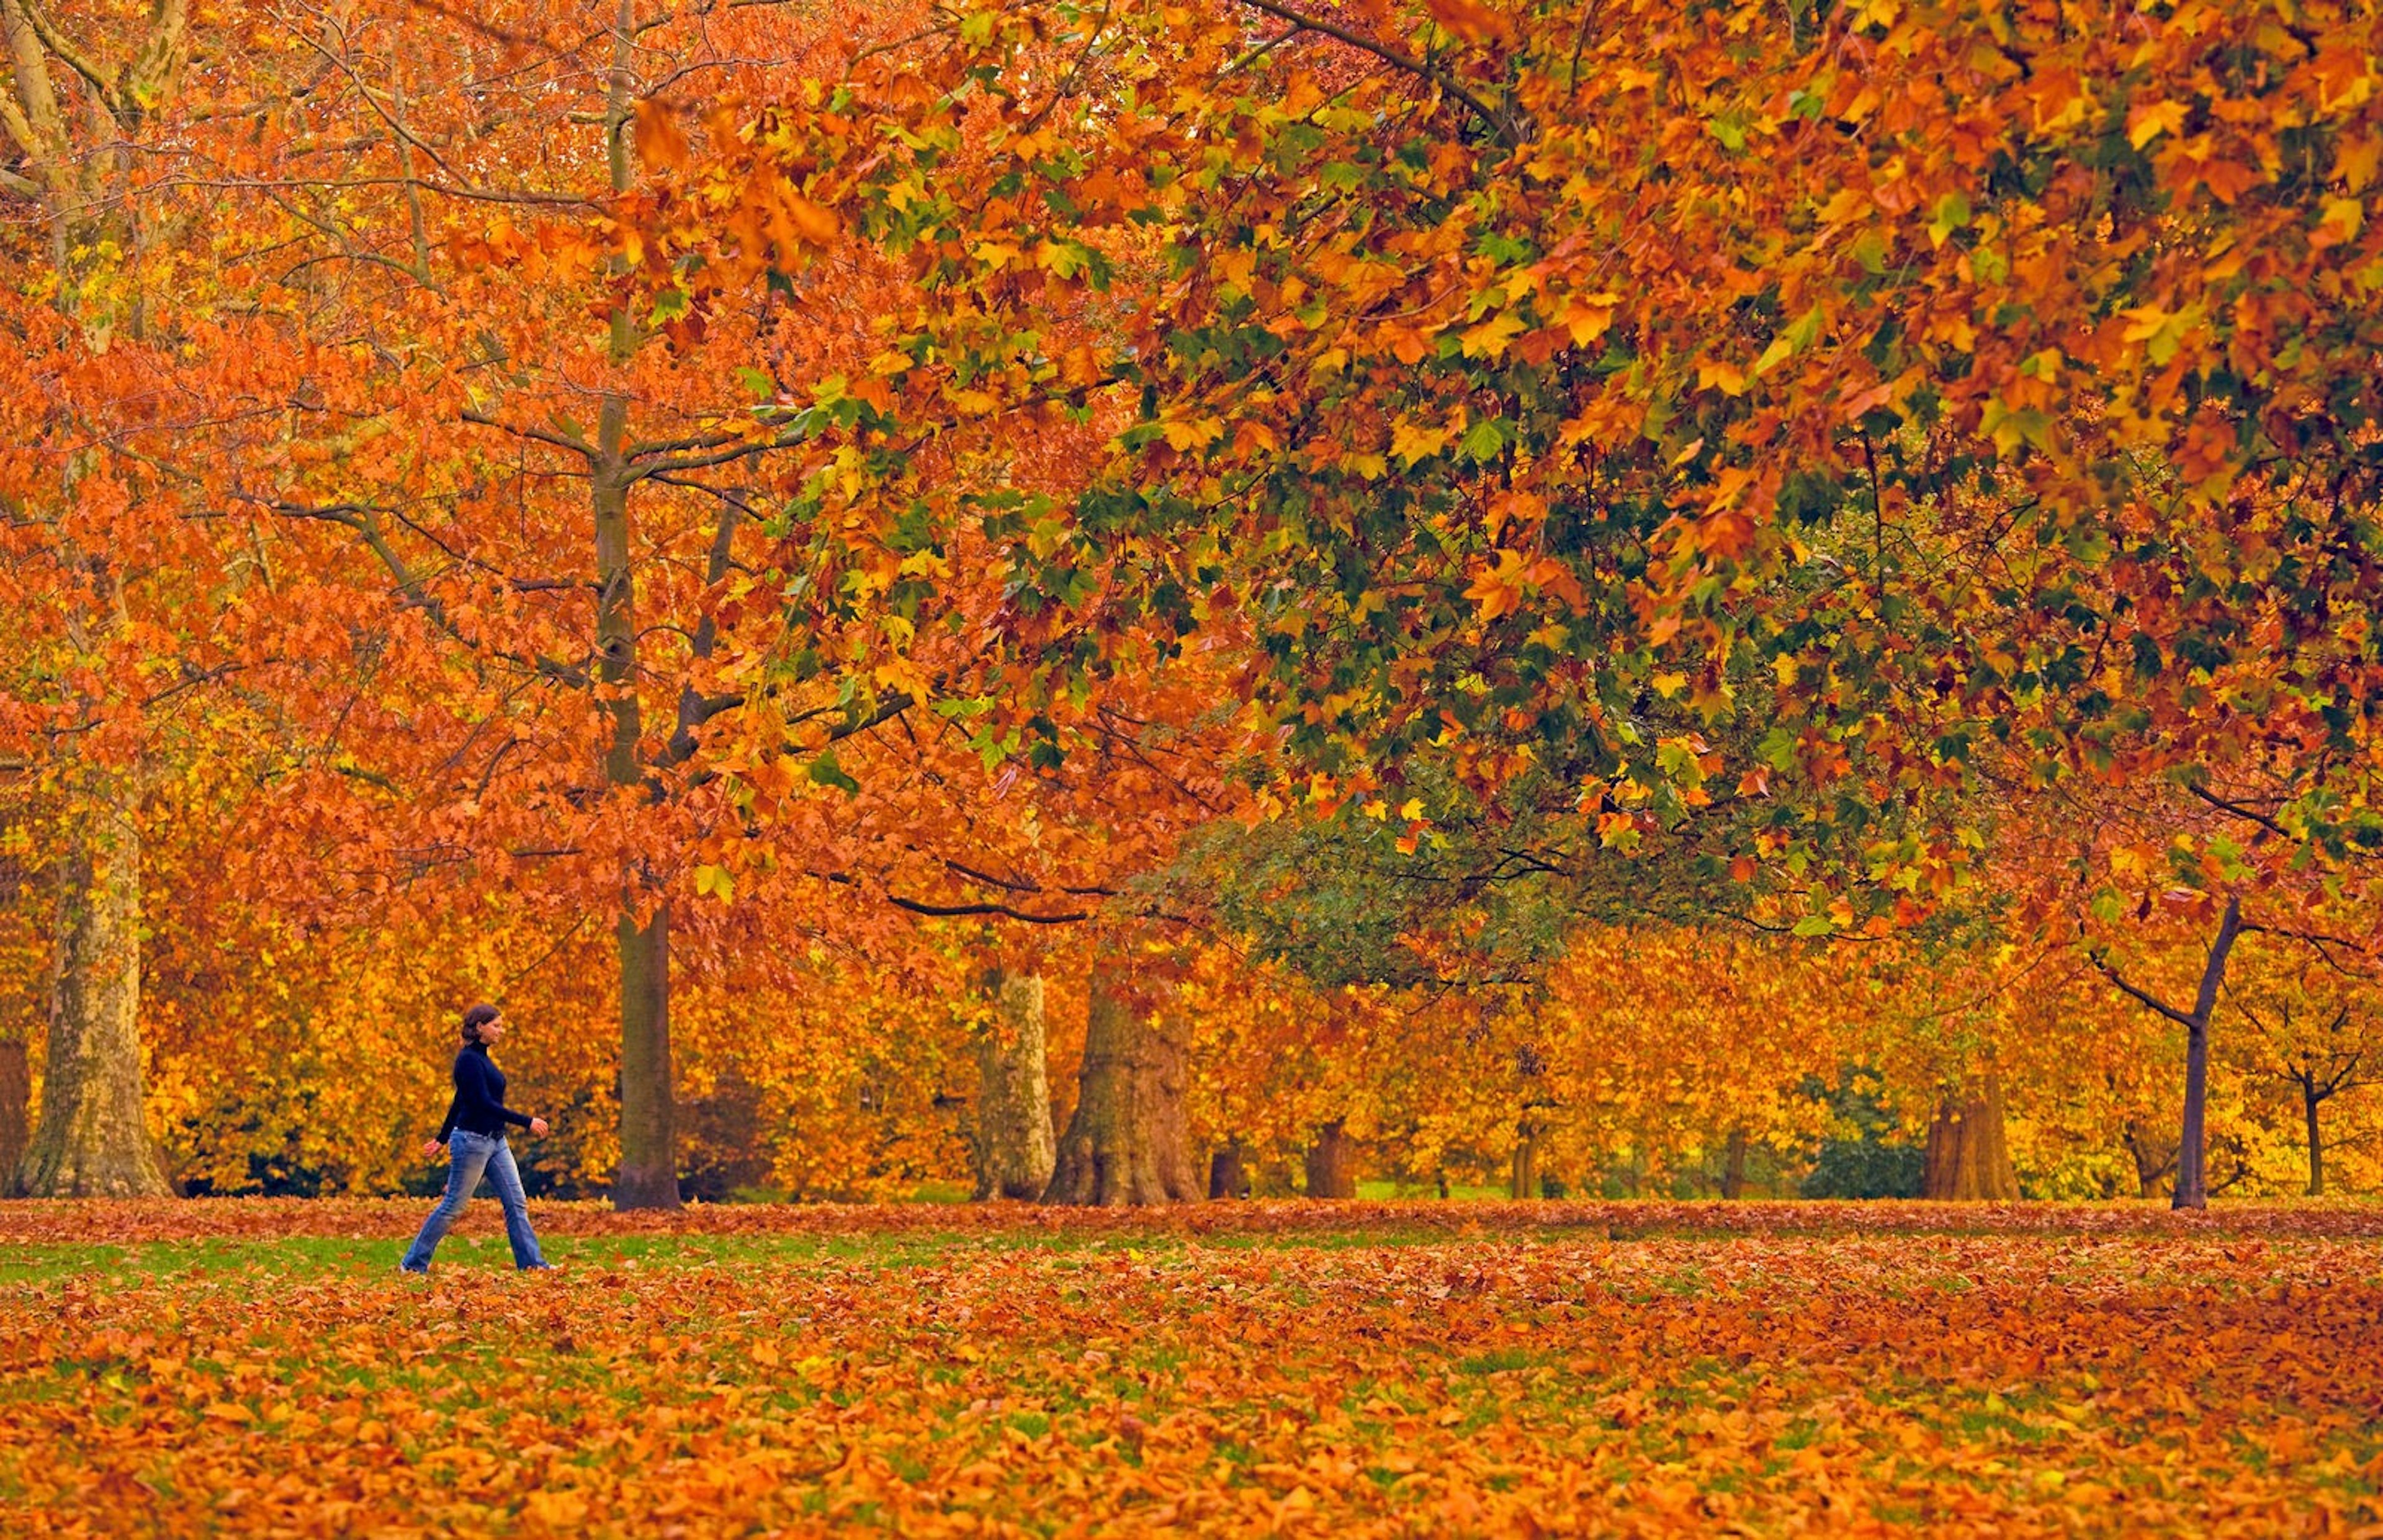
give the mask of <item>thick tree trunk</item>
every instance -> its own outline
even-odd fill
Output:
[[[975,1046],[980,1079],[973,1143],[977,1167],[976,1199],[1038,1199],[1048,1185],[1056,1163],[1046,1067],[1047,1039],[1043,979],[1032,973],[995,972],[989,980],[996,1007],[994,1024],[978,1038]]]
[[[1722,1181],[1722,1198],[1735,1201],[1743,1197],[1746,1184],[1746,1169],[1748,1147],[1748,1137],[1745,1128],[1739,1127],[1732,1130],[1727,1139]]]
[[[141,844],[138,829],[127,814],[101,801],[80,826],[61,861],[56,967],[52,992],[39,1118],[16,1170],[14,1189],[28,1196],[167,1196],[172,1191],[144,1123],[142,1060],[137,1025],[140,995]]]
[[[612,1193],[616,1209],[675,1208],[680,1205],[669,1016],[669,911],[665,905],[641,928],[626,914],[617,920],[616,934],[621,995],[620,1165]]]
[[[1317,1199],[1354,1199],[1355,1193],[1352,1162],[1352,1143],[1346,1134],[1342,1119],[1336,1118],[1319,1127],[1305,1153],[1304,1165],[1306,1196]]]
[[[1239,1142],[1235,1140],[1214,1152],[1211,1158],[1207,1196],[1212,1200],[1242,1199],[1251,1195],[1251,1181],[1243,1152]]]
[[[1923,1172],[1923,1196],[1939,1201],[2015,1201],[2019,1195],[2006,1140],[2004,1104],[1997,1076],[1988,1074],[1980,1093],[1959,1098],[1948,1097],[1941,1103],[1929,1128]]]
[[[1043,1198],[1045,1202],[1101,1206],[1148,1205],[1199,1199],[1200,1191],[1188,1152],[1184,1100],[1189,1033],[1177,996],[1174,959],[1137,953],[1131,960],[1105,948],[1093,964],[1087,1036],[1077,1108],[1059,1143],[1056,1169]]]
[[[31,1091],[28,1043],[21,1035],[0,1039],[0,1173],[13,1178],[29,1142]]]
[[[1518,1127],[1510,1172],[1510,1195],[1515,1201],[1539,1197],[1538,1129],[1535,1121],[1526,1118]]]
[[[2301,1079],[2304,1112],[2308,1177],[2307,1195],[2319,1198],[2324,1195],[2323,1147],[2320,1136],[2319,1108],[2322,1099],[2315,1084],[2315,1078],[2312,1074]]]
[[[163,1196],[172,1190],[145,1127],[139,1021],[142,841],[128,807],[105,795],[95,797],[60,861],[60,898],[39,1119],[13,1164],[0,1168],[0,1178],[15,1190],[39,1196]],[[50,236],[52,303],[94,341],[114,328],[145,341],[141,254],[149,242],[127,174],[143,151],[142,117],[166,117],[188,55],[189,5],[155,4],[144,27],[118,18],[107,41],[122,49],[110,90],[59,92],[56,80],[88,70],[25,4],[0,5],[0,44],[8,57],[7,83],[0,88],[17,152],[33,175]],[[122,572],[114,551],[96,561],[68,539],[65,565],[92,576],[109,613],[89,619],[102,629],[123,624]],[[77,450],[60,487],[69,507],[87,464]],[[26,1044],[16,1043],[16,1086],[22,1088]],[[70,620],[78,649],[95,650]],[[21,1096],[0,1086],[20,1109]]]

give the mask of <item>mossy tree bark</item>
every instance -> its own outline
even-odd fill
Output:
[[[146,1127],[143,1113],[144,1077],[138,1025],[141,981],[141,838],[130,811],[97,797],[90,813],[80,821],[59,863],[58,953],[52,987],[39,1116],[16,1169],[14,1189],[24,1195],[52,1197],[145,1197],[172,1193]]]
[[[1115,948],[1104,947],[1093,963],[1087,1035],[1077,1108],[1058,1145],[1056,1169],[1043,1197],[1045,1202],[1097,1206],[1154,1205],[1198,1199],[1202,1195],[1188,1151],[1185,1097],[1189,1031],[1176,984],[1180,960],[1167,953],[1137,953],[1130,958]]]
[[[2004,1103],[1998,1077],[1990,1073],[1976,1092],[1946,1097],[1938,1107],[1928,1132],[1923,1171],[1923,1196],[1939,1201],[2016,1201],[2019,1194],[2006,1143]]]
[[[1319,1127],[1305,1153],[1304,1164],[1306,1196],[1311,1198],[1342,1200],[1355,1197],[1352,1142],[1347,1136],[1342,1119],[1335,1118]]]
[[[977,1169],[976,1199],[1038,1200],[1049,1184],[1057,1163],[1049,1101],[1044,980],[1035,973],[997,970],[987,979],[995,1008],[993,1021],[974,1043],[981,1083],[972,1141]]]

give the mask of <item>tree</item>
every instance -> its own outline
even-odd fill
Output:
[[[2259,1071],[2290,1086],[2301,1128],[2308,1196],[2323,1196],[2327,1190],[2326,1149],[2319,1115],[2325,1103],[2383,1080],[2371,1031],[2372,980],[2346,968],[2327,966],[2303,944],[2289,942],[2281,949],[2291,961],[2279,967],[2276,958],[2255,957],[2253,968],[2238,971],[2228,988],[2258,1038],[2255,1057]]]
[[[1183,1109],[1191,1029],[1180,1004],[1180,977],[1186,962],[1175,945],[1155,939],[1112,941],[1094,955],[1082,1090],[1068,1127],[1058,1138],[1056,1166],[1043,1199],[1050,1203],[1143,1205],[1196,1200],[1204,1195],[1189,1146]]]
[[[156,542],[108,538],[140,492],[93,445],[116,431],[114,380],[76,379],[77,353],[103,353],[116,339],[136,355],[151,343],[150,275],[140,257],[156,237],[126,194],[138,163],[179,92],[190,40],[187,6],[162,3],[128,36],[120,57],[75,35],[105,37],[90,17],[56,17],[29,0],[7,0],[0,14],[9,68],[0,119],[20,169],[0,169],[0,191],[33,204],[43,234],[48,316],[21,302],[11,317],[20,368],[68,387],[40,393],[50,420],[27,436],[0,497],[19,531],[30,529],[56,585],[55,672],[35,662],[44,778],[57,794],[64,848],[55,866],[57,938],[39,1115],[10,1177],[13,1189],[42,1194],[140,1196],[168,1190],[144,1121],[139,1043],[142,766],[136,733],[123,731],[142,693],[127,653],[136,606],[128,594]]]
[[[1047,1034],[1044,980],[1039,973],[995,970],[986,980],[986,992],[996,1004],[991,1019],[978,1029],[976,1047],[980,1090],[973,1121],[978,1198],[1041,1199],[1057,1165],[1045,1059]]]
[[[2305,865],[2368,861],[2383,841],[2364,791],[2369,721],[2377,325],[2352,295],[2383,257],[2383,234],[2354,213],[2379,142],[2363,10],[2331,4],[2287,28],[2205,11],[2110,27],[1962,4],[1788,17],[1747,5],[1717,29],[1656,6],[1595,28],[1531,6],[1381,6],[1344,18],[1282,4],[974,13],[913,51],[870,57],[831,105],[790,105],[649,226],[661,247],[749,274],[767,259],[715,239],[743,177],[776,176],[908,260],[921,293],[875,371],[885,410],[849,439],[870,497],[935,522],[1003,510],[1019,621],[1008,639],[1034,669],[1068,679],[1127,617],[1248,625],[1261,665],[1253,677],[1296,763],[1363,797],[1437,763],[1462,787],[1551,772],[1616,848],[1731,801],[1745,810],[1706,858],[1737,878],[1784,870],[1809,933],[1916,922],[1975,869],[1982,788],[2173,786],[2255,832],[2177,847],[2217,929],[2194,1006],[2160,1003],[2188,1042],[2180,1204],[2202,1201],[2208,1018],[2244,891]],[[1130,401],[1080,494],[1030,509],[960,478],[925,485],[904,449],[931,425]],[[1116,285],[1136,324],[1065,346],[1040,324],[1049,286],[1035,269]],[[2028,904],[2021,918],[2065,930],[2129,880]],[[852,549],[881,540],[848,477],[819,513],[861,513]],[[966,145],[1000,195],[980,198],[951,159]]]
[[[782,364],[800,392],[861,329],[831,306],[807,329],[779,302],[722,315],[626,308],[624,254],[589,230],[536,243],[501,215],[588,209],[626,190],[637,144],[665,157],[686,142],[664,92],[682,79],[757,74],[818,45],[833,22],[764,9],[641,19],[624,4],[592,40],[534,3],[429,34],[403,6],[343,12],[293,29],[277,16],[203,18],[229,37],[250,19],[276,47],[208,47],[205,88],[107,206],[175,215],[177,245],[220,254],[171,326],[208,367],[169,376],[176,414],[125,411],[140,395],[122,385],[88,414],[114,470],[141,476],[151,504],[246,546],[241,666],[282,668],[297,753],[277,789],[291,810],[347,803],[348,868],[377,867],[373,881],[521,884],[604,913],[616,934],[624,1203],[675,1203],[669,1013],[673,901],[687,897],[691,849],[723,810],[706,795],[703,731],[715,715],[767,697],[765,733],[823,715],[832,739],[883,721],[722,685],[722,672],[766,654],[777,629],[757,613],[751,647],[723,636],[716,612],[763,536],[747,471],[778,437],[724,431],[702,412],[753,359]],[[710,328],[744,345],[698,381],[679,347]],[[120,846],[139,831],[118,816],[90,824]],[[129,1013],[108,1054],[135,1065]],[[180,596],[200,611],[224,604],[222,590]],[[559,133],[579,111],[598,131]]]

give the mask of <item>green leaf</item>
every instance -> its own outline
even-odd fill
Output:
[[[1956,191],[1945,194],[1939,199],[1929,232],[1932,244],[1941,246],[1956,231],[1965,228],[1969,224],[1972,216],[1970,206],[1965,193]]]
[[[1462,451],[1475,462],[1486,462],[1494,459],[1504,450],[1506,441],[1500,419],[1485,418],[1475,423],[1460,444]]]
[[[848,794],[857,794],[860,789],[860,783],[841,768],[832,749],[821,752],[809,766],[808,774],[810,781],[816,784],[838,787]]]

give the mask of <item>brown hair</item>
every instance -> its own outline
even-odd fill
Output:
[[[466,1009],[462,1017],[460,1032],[462,1041],[467,1045],[481,1041],[480,1029],[488,1023],[496,1019],[500,1013],[494,1005],[484,1002],[475,1004]]]

